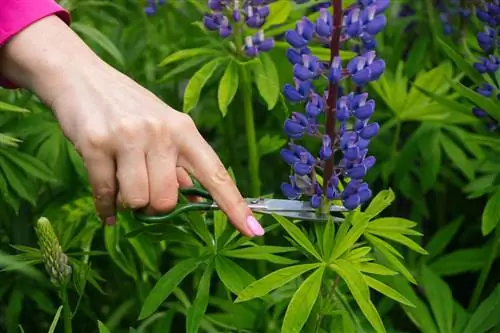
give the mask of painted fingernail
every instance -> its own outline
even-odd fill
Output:
[[[248,227],[252,232],[255,236],[260,236],[264,235],[264,230],[257,220],[252,216],[251,215],[247,217],[247,225]]]
[[[105,222],[107,225],[111,225],[110,226],[115,224],[116,222],[116,218],[113,216],[109,216],[111,217],[106,218]]]

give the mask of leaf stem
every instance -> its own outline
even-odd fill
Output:
[[[327,102],[325,113],[326,113],[326,134],[330,137],[332,144],[336,141],[336,108],[338,88],[338,84],[329,83]],[[343,15],[342,4],[342,0],[332,0],[333,12],[333,23],[332,36],[330,44],[330,65],[335,56],[339,56],[340,44],[340,35]],[[326,197],[328,184],[334,169],[334,155],[328,161],[327,159],[324,172],[323,187],[323,191]]]
[[[63,312],[64,332],[67,333],[72,333],[72,318],[71,309],[69,303],[68,295],[66,286],[62,286],[60,291],[60,295],[63,305]]]
[[[482,293],[487,279],[493,263],[495,260],[497,255],[498,249],[500,242],[500,224],[498,224],[495,230],[495,233],[493,237],[489,254],[486,264],[482,268],[478,281],[473,292],[469,306],[469,310],[471,311],[477,308]]]

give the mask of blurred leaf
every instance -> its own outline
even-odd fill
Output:
[[[486,236],[492,232],[496,227],[500,221],[500,189],[498,189],[489,199],[484,209],[482,216],[482,220],[481,229],[483,236]]]
[[[465,60],[463,56],[458,53],[452,48],[449,46],[442,40],[438,36],[436,38],[442,49],[454,62],[461,71],[465,73],[477,84],[481,84],[484,80],[483,76],[472,66]]]
[[[304,233],[295,225],[286,218],[276,214],[272,214],[273,218],[282,226],[293,239],[297,243],[310,254],[316,258],[317,260],[322,261],[322,258],[313,245]]]
[[[486,263],[486,259],[489,252],[487,248],[463,248],[450,253],[447,253],[433,260],[428,266],[432,271],[440,276],[448,276],[462,274],[466,272],[471,272],[480,270]]]
[[[138,320],[141,320],[149,316],[155,312],[168,297],[171,293],[182,281],[187,275],[191,273],[200,265],[204,258],[189,258],[191,259],[186,259],[178,263],[159,279],[144,301]]]
[[[370,295],[369,288],[362,274],[349,262],[343,259],[339,259],[329,265],[344,281],[347,285],[352,295],[365,317],[370,323],[377,333],[386,332],[384,325],[377,310],[370,299]]]
[[[225,71],[220,81],[218,91],[218,98],[219,108],[224,118],[228,112],[227,108],[233,99],[238,89],[239,81],[239,70],[237,65],[234,61],[230,61],[229,65],[227,66]]]
[[[136,268],[134,264],[133,266],[133,261],[129,260],[123,252],[120,243],[120,226],[117,225],[110,228],[104,228],[104,243],[107,250],[109,254],[112,259],[124,272],[135,280],[138,278]]]
[[[454,89],[463,96],[467,98],[476,105],[480,108],[488,113],[492,117],[498,121],[500,121],[500,108],[498,103],[496,103],[490,98],[483,96],[478,93],[458,82],[451,82]]]
[[[216,256],[215,260],[216,270],[219,277],[226,287],[232,292],[237,294],[247,286],[253,282],[255,278],[238,264],[228,258],[221,256]]]
[[[48,333],[54,333],[58,323],[63,306],[61,304],[58,309],[55,315],[54,316],[53,320],[48,331]]]
[[[466,155],[463,150],[458,147],[448,136],[442,135],[440,141],[444,151],[448,157],[452,160],[453,164],[470,180],[474,179],[474,169],[469,159]]]
[[[97,44],[101,47],[118,62],[121,67],[125,67],[125,60],[122,53],[108,37],[94,27],[77,22],[72,22],[71,27],[77,32],[83,35],[85,39],[89,39]]]
[[[188,113],[197,106],[199,99],[201,91],[207,82],[216,70],[220,63],[221,58],[216,58],[202,66],[191,78],[188,83],[185,89],[183,103],[183,112]]]
[[[288,0],[279,0],[270,4],[269,7],[270,12],[264,24],[261,29],[265,30],[272,26],[277,25],[284,23],[287,19],[291,12],[293,7],[292,3]]]
[[[98,319],[98,325],[99,333],[111,333],[107,327],[100,321]]]
[[[27,154],[13,149],[5,150],[0,149],[0,154],[13,163],[22,170],[27,173],[28,176],[34,177],[44,181],[52,182],[57,181],[50,169],[41,161]]]
[[[22,108],[18,106],[4,102],[0,101],[0,111],[12,112],[25,113],[29,113],[30,111],[28,109]]]
[[[297,278],[306,272],[319,267],[319,263],[315,264],[306,264],[293,266],[280,269],[269,274],[245,287],[242,291],[238,293],[238,296],[235,302],[244,302],[258,297],[262,297],[268,294],[272,291],[281,287],[287,283]]]
[[[303,327],[307,320],[317,300],[320,289],[324,271],[326,266],[321,266],[308,277],[300,286],[294,294],[287,308],[283,321],[281,331],[284,332],[297,333],[301,332]]]
[[[481,333],[490,331],[494,327],[500,323],[500,317],[498,314],[498,310],[500,306],[500,285],[497,285],[491,294],[483,301],[472,315],[463,333]]]
[[[453,297],[449,286],[442,280],[437,275],[424,265],[423,264],[421,271],[421,283],[431,307],[438,326],[441,332],[452,332],[453,320]]]
[[[275,107],[279,97],[280,91],[280,83],[277,69],[272,59],[269,55],[265,53],[261,53],[260,57],[260,61],[255,63],[252,67],[253,74],[257,88],[261,96],[267,104],[268,110],[270,110]]]
[[[428,261],[439,255],[446,247],[451,241],[461,226],[464,219],[463,217],[457,219],[453,222],[445,226],[440,228],[433,236],[427,244],[426,248],[428,252],[428,256],[423,258],[423,259]]]
[[[182,60],[186,60],[198,57],[207,55],[212,56],[221,55],[219,51],[209,48],[195,48],[191,49],[186,49],[177,51],[169,55],[162,60],[158,66],[163,67],[169,64]]]
[[[213,271],[213,262],[211,261],[207,266],[202,276],[198,286],[195,299],[188,311],[186,319],[187,333],[197,333],[200,327],[200,323],[207,308],[210,295],[210,283]]]
[[[260,157],[270,154],[275,152],[284,146],[287,142],[288,141],[281,136],[279,135],[274,135],[272,136],[268,134],[265,134],[267,135],[262,136],[258,143],[258,150]]]

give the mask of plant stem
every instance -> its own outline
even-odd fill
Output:
[[[332,144],[336,141],[336,109],[338,86],[339,85],[330,83],[328,89],[328,94],[326,110],[325,109],[326,117],[326,134],[330,137]],[[342,9],[342,0],[332,0],[333,12],[333,23],[332,36],[330,44],[330,65],[335,56],[339,56],[340,42],[340,36],[343,12]],[[334,169],[334,158],[333,156],[328,160],[326,161],[326,165],[324,170],[323,191],[326,197],[328,184]]]
[[[469,306],[469,310],[471,311],[477,308],[482,293],[488,276],[491,269],[493,263],[496,258],[500,241],[500,224],[498,224],[495,230],[495,234],[493,236],[488,258],[486,263],[483,267],[480,274],[478,281],[472,295],[471,300]]]
[[[259,162],[258,147],[257,148],[256,133],[254,123],[254,114],[252,102],[252,83],[250,79],[250,75],[246,66],[241,66],[241,84],[240,82],[243,101],[244,115],[248,149],[248,166],[250,177],[250,196],[254,197],[258,197],[260,193]]]
[[[64,331],[66,333],[72,333],[72,318],[71,309],[69,303],[68,295],[66,286],[62,286],[60,292],[63,305],[63,311]]]

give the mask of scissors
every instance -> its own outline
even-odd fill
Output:
[[[330,218],[339,223],[344,220],[342,217],[334,216],[333,213],[343,212],[347,211],[346,207],[334,205],[330,207],[330,216],[327,214],[318,214],[317,209],[312,207],[309,202],[296,200],[258,198],[257,198],[246,198],[245,200],[248,206],[253,212],[265,214],[277,214],[292,219],[296,219],[312,221],[326,221]],[[191,188],[178,189],[180,193],[185,196],[194,196],[201,197],[207,200],[202,202],[178,203],[174,210],[166,214],[154,215],[147,215],[137,210],[133,212],[134,217],[141,222],[148,224],[160,223],[171,219],[187,212],[220,210],[220,208],[214,201],[210,194],[205,190],[200,188],[193,187]]]

